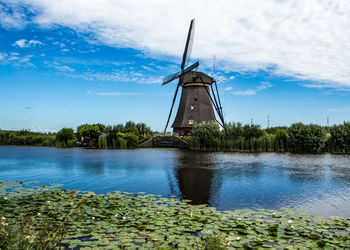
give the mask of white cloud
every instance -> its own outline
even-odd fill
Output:
[[[156,77],[148,75],[144,75],[138,72],[122,70],[114,70],[110,72],[89,72],[79,73],[65,74],[66,76],[74,78],[78,78],[90,81],[95,81],[97,80],[102,81],[125,82],[134,82],[140,84],[160,84],[162,83],[163,77]]]
[[[40,45],[43,43],[37,40],[30,40],[29,43],[29,45],[36,46],[36,45]]]
[[[4,27],[5,28],[20,28],[24,26],[27,22],[25,16],[23,12],[20,8],[15,8],[17,4],[13,3],[7,3],[7,6],[6,6],[0,2],[0,26]]]
[[[270,88],[273,86],[270,82],[262,82],[261,84],[254,89],[242,90],[238,90],[230,92],[235,95],[253,95],[257,94],[257,92]],[[229,86],[228,88],[230,88]]]
[[[6,58],[7,54],[3,53],[0,52],[0,62]]]
[[[13,46],[17,46],[22,48],[25,47],[26,47],[26,39],[21,39],[19,40],[15,42],[14,42]]]
[[[32,57],[32,55],[22,55],[16,52],[5,53],[1,53],[0,51],[0,64],[6,65],[8,64],[17,66],[21,65],[30,66],[34,66],[30,61],[30,60]]]
[[[232,94],[237,95],[255,95],[257,91],[256,89],[251,89],[247,90],[244,90],[232,91]]]
[[[58,131],[54,129],[53,129],[38,127],[32,127],[31,130],[33,132],[49,133],[55,133]]]
[[[227,91],[231,91],[233,88],[229,86],[230,87],[227,87],[223,90]]]
[[[122,47],[130,47],[142,50],[146,53],[152,55],[165,55],[181,57],[187,32],[189,21],[194,16],[197,20],[193,51],[193,57],[201,59],[203,63],[216,55],[218,66],[222,65],[227,71],[254,71],[267,69],[273,73],[297,78],[324,82],[333,87],[350,86],[350,72],[349,68],[350,54],[350,0],[324,1],[316,0],[267,0],[263,1],[253,0],[238,0],[234,1],[226,0],[211,1],[195,0],[170,0],[166,1],[152,0],[143,1],[135,0],[116,0],[112,1],[90,0],[11,0],[12,5],[18,3],[15,14],[19,12],[19,6],[26,5],[36,14],[31,18],[34,23],[47,27],[57,24],[69,27],[79,32],[90,32],[94,33],[94,38],[107,45]],[[13,19],[25,21],[18,13]]]
[[[76,70],[70,67],[71,66],[63,65],[56,65],[53,67],[60,71],[69,72],[73,72]]]
[[[43,43],[37,40],[31,40],[27,41],[26,39],[21,39],[16,41],[13,44],[13,46],[16,46],[22,48],[35,47],[36,45],[40,45]]]

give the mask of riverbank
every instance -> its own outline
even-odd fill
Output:
[[[139,193],[115,192],[97,195],[90,192],[82,192],[39,186],[31,183],[11,182],[1,181],[0,186],[0,214],[2,218],[2,230],[9,233],[16,232],[18,236],[11,239],[6,239],[6,233],[1,235],[0,244],[10,249],[12,244],[16,244],[21,240],[23,244],[29,243],[33,246],[48,244],[54,245],[58,244],[71,247],[82,246],[120,248],[124,247],[161,248],[202,248],[209,244],[214,246],[239,248],[268,247],[281,248],[288,247],[315,248],[319,247],[342,248],[350,247],[350,218],[335,217],[329,220],[298,213],[287,209],[280,211],[267,210],[261,209],[256,211],[248,210],[240,210],[220,212],[214,208],[203,205],[191,205],[187,202]]]
[[[82,147],[98,149],[132,149],[140,147],[179,147],[175,141],[183,141],[182,145],[192,149],[204,151],[243,152],[255,153],[266,152],[286,152],[306,154],[335,153],[346,154],[350,154],[350,122],[345,122],[342,124],[326,127],[314,124],[295,123],[288,127],[275,127],[263,129],[257,124],[243,125],[240,123],[226,123],[222,129],[214,122],[195,124],[191,130],[191,136],[181,136],[170,141],[165,138],[172,136],[163,137],[163,133],[155,132],[150,129],[145,123],[136,123],[129,121],[124,124],[120,124],[113,126],[107,126],[99,123],[95,124],[83,124],[77,127],[76,132],[71,128],[63,128],[56,134],[49,134],[32,132],[27,130],[13,131],[8,131],[0,130],[0,145],[43,146],[70,147]],[[162,138],[156,142],[158,138]]]

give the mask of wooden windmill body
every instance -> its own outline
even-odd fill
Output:
[[[224,124],[221,103],[215,79],[202,72],[196,71],[199,65],[198,61],[185,69],[186,60],[188,61],[192,46],[194,27],[194,20],[192,20],[190,26],[180,71],[165,78],[162,85],[164,85],[178,78],[179,79],[168,118],[164,133],[165,133],[168,125],[179,88],[181,85],[182,91],[180,101],[175,119],[172,125],[174,136],[189,135],[191,130],[194,125],[203,122],[216,122],[222,125]],[[222,123],[218,122],[215,116],[214,107],[221,121]],[[216,95],[215,93],[212,84],[215,84],[216,90]]]
[[[213,82],[214,79],[207,75],[201,72],[191,71],[184,75],[182,90],[180,101],[176,116],[174,122],[172,126],[173,130],[173,135],[177,136],[180,135],[188,135],[194,125],[203,121],[208,122],[212,121],[216,122],[213,106],[209,97],[208,92],[210,93],[210,86]]]

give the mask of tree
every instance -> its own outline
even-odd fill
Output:
[[[137,123],[135,126],[137,130],[139,135],[144,138],[152,136],[152,132],[150,128],[151,127],[149,127],[144,123]]]
[[[82,126],[79,126],[79,132],[78,130],[79,135],[83,137],[85,142],[87,142],[88,143],[90,147],[94,147],[97,148],[98,146],[98,139],[101,134],[102,134],[101,127],[97,124],[89,125],[91,124],[86,124]]]
[[[202,149],[219,149],[221,145],[221,140],[222,134],[221,132],[218,124],[214,122],[202,122],[198,124],[197,124],[192,128],[191,132],[191,136],[189,140],[190,144],[195,147],[198,147]]]
[[[343,124],[339,125],[335,125],[331,127],[330,128],[330,136],[331,134],[329,141],[330,151],[335,152],[350,152],[350,122],[344,122]]]
[[[138,130],[137,130],[135,122],[131,121],[130,121],[126,122],[126,123],[124,127],[124,131],[122,132],[132,132],[136,134],[137,134]]]
[[[56,140],[64,146],[68,146],[70,144],[68,143],[70,140],[74,140],[75,138],[74,130],[71,128],[63,128],[57,133],[56,137]]]
[[[324,149],[326,141],[327,141],[327,137],[325,129],[321,126],[313,124],[305,125],[301,123],[292,124],[288,131],[289,142],[288,145],[290,151],[298,153],[320,153]]]
[[[243,135],[243,131],[242,124],[239,122],[235,123],[234,121],[233,123],[229,122],[224,125],[224,129],[223,133],[225,138],[228,139],[235,139]]]
[[[276,137],[275,138],[275,143],[274,147],[275,151],[280,151],[284,152],[287,151],[288,133],[283,129],[277,129],[275,133]]]
[[[255,138],[259,138],[259,137],[264,135],[263,131],[261,130],[261,126],[256,124],[251,124],[253,125],[245,125],[243,128],[243,136],[247,139]]]

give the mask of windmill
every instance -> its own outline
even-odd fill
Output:
[[[196,123],[213,121],[219,123],[223,128],[224,121],[221,103],[217,86],[215,79],[202,72],[196,71],[199,65],[198,61],[187,67],[186,65],[190,59],[190,55],[192,49],[195,20],[191,20],[181,65],[180,71],[164,78],[162,85],[163,86],[177,79],[178,81],[168,118],[164,131],[164,135],[169,123],[178,92],[179,88],[182,87],[182,91],[179,105],[175,119],[172,125],[173,131],[173,135],[177,136],[180,135],[187,135]],[[217,121],[214,113],[213,105],[215,109],[220,121]],[[213,85],[215,85],[215,92],[213,86]]]

